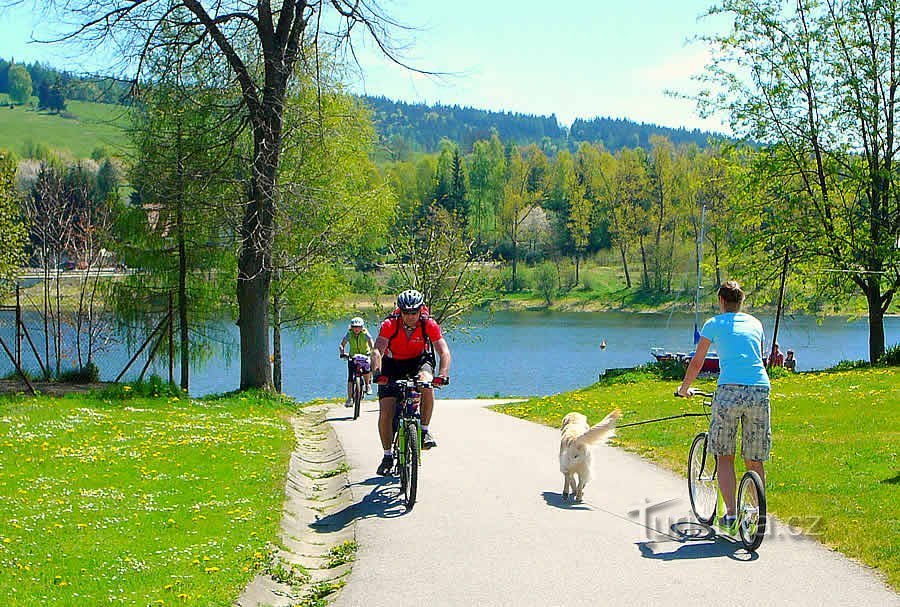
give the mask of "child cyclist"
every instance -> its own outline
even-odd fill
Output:
[[[374,346],[373,339],[365,327],[364,320],[360,317],[353,317],[350,322],[348,331],[340,343],[339,352],[342,358],[347,356],[348,360],[347,393],[346,407],[353,407],[351,394],[353,370],[355,365],[354,356],[365,356],[367,360]],[[364,368],[369,370],[364,374],[366,394],[371,394],[371,367],[367,364]],[[349,352],[345,353],[345,348],[349,343]]]

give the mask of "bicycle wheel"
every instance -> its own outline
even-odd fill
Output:
[[[419,463],[418,429],[417,424],[413,421],[406,422],[405,436],[404,455],[402,463],[401,478],[401,485],[407,510],[411,510],[416,502],[417,492],[417,483]],[[403,484],[403,478],[407,480]]]
[[[363,392],[363,379],[361,376],[357,375],[354,380],[352,388],[354,409],[353,420],[358,419],[360,412],[361,401]]]
[[[744,473],[739,486],[737,500],[737,520],[738,532],[742,543],[748,551],[753,552],[759,547],[763,539],[766,528],[767,505],[764,486],[760,476],[753,470]]]
[[[700,433],[694,438],[689,452],[688,467],[688,489],[692,511],[699,522],[707,525],[711,523],[715,516],[718,492],[716,481],[716,459],[708,450],[707,433]]]

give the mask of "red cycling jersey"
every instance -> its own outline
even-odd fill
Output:
[[[406,360],[418,357],[425,352],[426,344],[423,333],[423,321],[417,320],[415,328],[409,337],[403,328],[401,319],[390,317],[382,322],[379,333],[379,337],[383,337],[390,341],[386,355],[397,360]],[[429,318],[424,321],[424,331],[432,343],[442,338],[442,332],[437,322]]]

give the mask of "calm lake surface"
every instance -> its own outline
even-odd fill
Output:
[[[467,333],[454,332],[446,336],[452,352],[451,385],[442,391],[443,397],[462,398],[499,395],[547,395],[589,385],[607,368],[628,367],[652,361],[650,350],[653,346],[684,353],[692,349],[694,314],[642,314],[611,312],[583,313],[537,312],[501,312],[493,315],[481,314],[471,317],[472,327]],[[339,343],[346,330],[346,323],[319,326],[306,331],[288,331],[284,336],[284,391],[300,400],[341,395],[345,389],[346,363],[337,357]],[[868,355],[868,324],[866,318],[849,322],[843,318],[827,318],[820,325],[813,316],[783,317],[778,338],[782,350],[795,349],[799,370],[822,369],[844,360],[865,359]],[[238,332],[233,323],[222,321],[217,328],[227,345],[202,364],[192,365],[191,395],[201,395],[237,389],[239,382]],[[96,356],[104,380],[113,380],[131,357],[121,345]],[[885,318],[886,344],[900,343],[900,317]],[[23,347],[26,368],[38,370],[26,343]],[[12,323],[3,323],[2,336],[12,348]],[[167,377],[167,362],[151,365],[151,372]],[[774,317],[761,317],[768,337],[773,333]],[[12,364],[3,356],[0,373],[12,372]],[[145,353],[128,376],[134,379],[140,371]],[[376,330],[377,318],[366,318],[371,332]],[[605,340],[607,347],[601,351],[600,342]],[[180,376],[176,363],[175,379]]]

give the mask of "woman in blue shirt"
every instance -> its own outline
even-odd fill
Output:
[[[740,311],[744,298],[744,293],[737,281],[728,281],[721,286],[718,292],[719,307],[722,313],[708,320],[703,326],[699,343],[677,393],[688,398],[694,394],[689,385],[696,379],[711,344],[715,343],[719,358],[720,368],[717,389],[713,400],[709,436],[710,451],[717,457],[719,487],[724,498],[727,512],[723,523],[730,528],[735,521],[735,493],[736,479],[734,467],[737,428],[739,423],[742,429],[742,455],[748,469],[756,471],[765,483],[763,462],[769,458],[771,446],[770,401],[770,385],[762,357],[763,326],[757,318]]]

